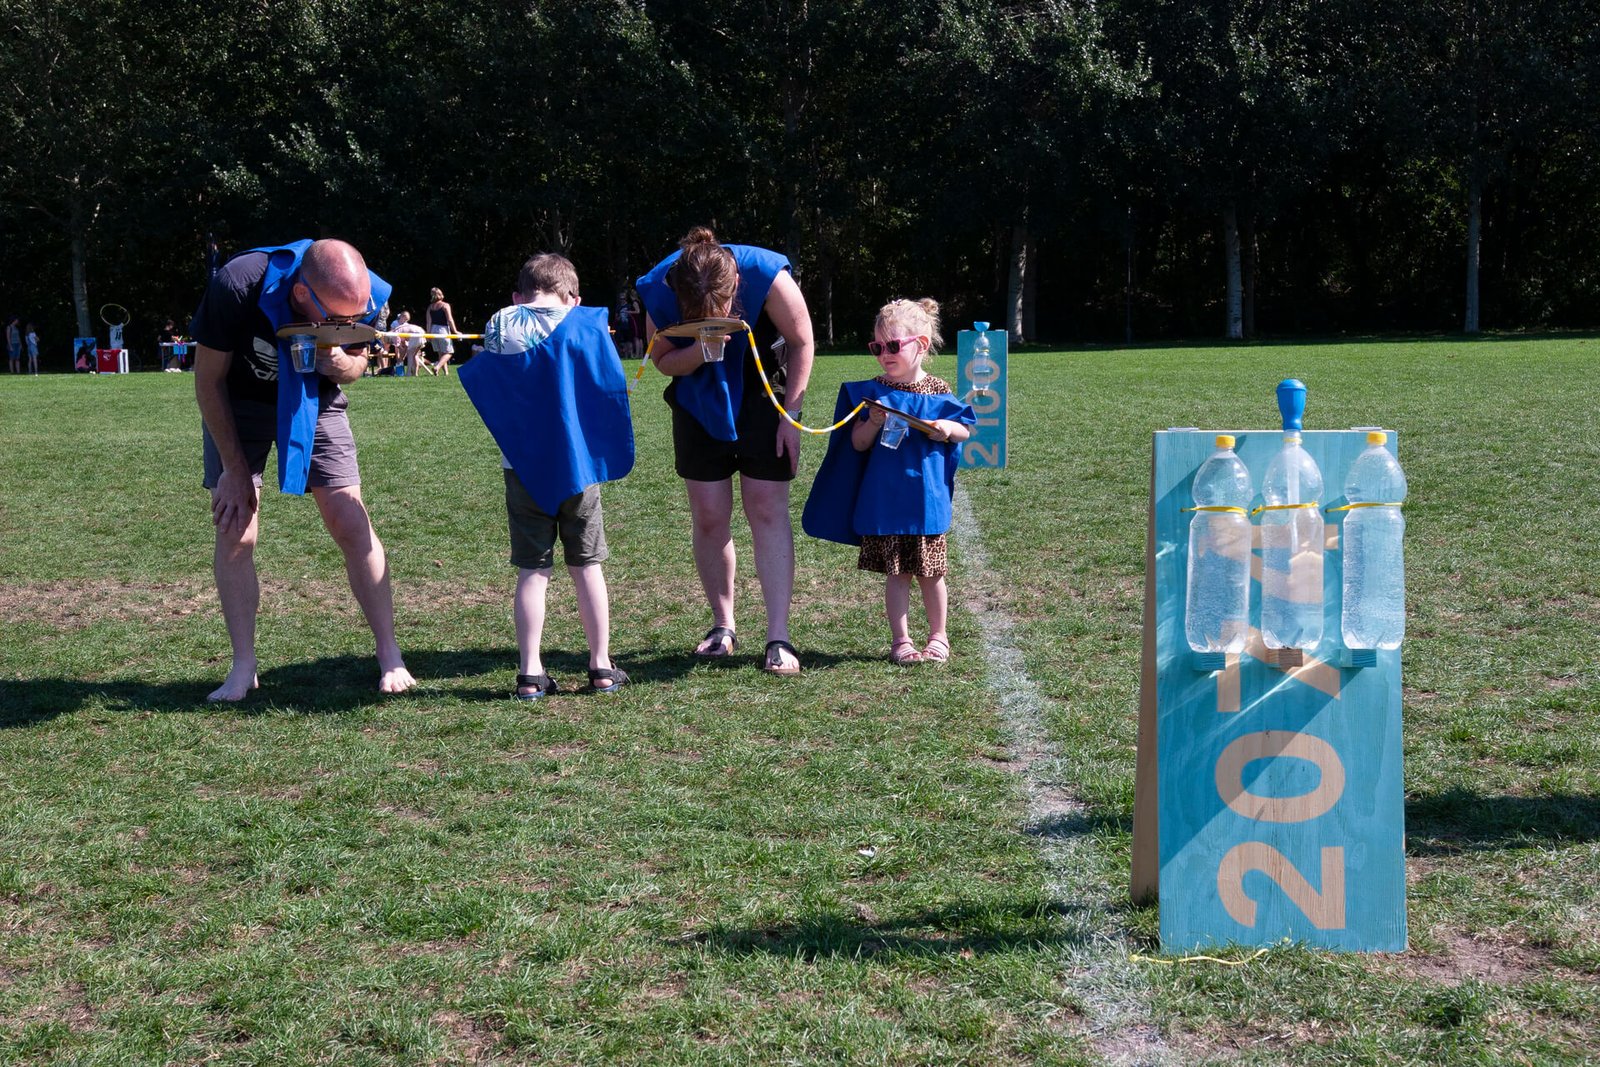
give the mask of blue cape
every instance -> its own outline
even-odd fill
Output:
[[[534,501],[552,516],[563,501],[597,483],[621,478],[631,471],[635,456],[626,375],[608,329],[609,316],[606,307],[573,307],[548,335],[531,350],[517,354],[482,352],[459,367],[458,378],[491,434]]]
[[[697,420],[715,440],[730,442],[737,440],[735,424],[744,389],[744,360],[749,348],[748,336],[730,338],[722,362],[708,363],[692,373],[675,379],[677,403]],[[739,273],[739,284],[732,314],[743,318],[753,326],[761,314],[773,281],[780,272],[791,268],[786,256],[754,246],[732,244],[723,246],[734,255]],[[681,321],[677,298],[665,279],[668,272],[681,255],[681,250],[671,254],[635,282],[645,308],[657,329]]]
[[[848,424],[830,435],[828,451],[816,475],[802,515],[802,527],[811,537],[859,546],[862,535],[915,534],[929,536],[946,533],[951,525],[952,501],[959,446],[953,442],[936,442],[917,429],[909,428],[899,449],[889,449],[876,442],[864,453],[853,447]],[[945,419],[972,425],[977,421],[973,409],[950,394],[930,395],[911,393],[870,380],[842,384],[833,419],[840,420],[864,398],[880,399],[886,405],[926,421]]]
[[[316,423],[319,413],[318,374],[302,374],[293,367],[288,352],[289,340],[274,338],[278,347],[278,370],[277,440],[280,492],[302,496],[306,492]],[[269,321],[275,334],[278,328],[301,318],[290,305],[293,277],[313,240],[305,239],[288,245],[263,247],[249,250],[267,253],[269,258],[258,305]],[[369,270],[370,295],[363,321],[371,323],[389,297],[392,286]]]

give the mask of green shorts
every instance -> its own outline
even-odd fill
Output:
[[[609,555],[605,539],[599,486],[595,485],[563,501],[554,516],[547,514],[529,495],[513,470],[506,468],[504,472],[511,550],[510,563],[520,568],[539,570],[553,566],[554,546],[558,538],[562,544],[564,561],[569,568],[602,563]]]

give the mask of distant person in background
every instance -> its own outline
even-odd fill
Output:
[[[6,331],[6,341],[9,358],[9,372],[15,374],[21,372],[22,341],[19,318],[14,315],[7,320]]]
[[[208,282],[215,277],[222,264],[222,259],[219,246],[213,234],[208,234],[205,255],[206,277]]]
[[[158,331],[156,343],[162,368],[164,372],[181,372],[182,355],[178,353],[175,347],[181,339],[175,328],[175,321],[169,318],[164,321],[163,327]]]
[[[92,346],[86,342],[79,345],[76,351],[74,362],[74,371],[93,373],[95,370],[95,354]]]
[[[615,346],[625,359],[634,355],[634,321],[625,294],[619,298],[618,308],[613,320],[613,330]]]
[[[436,287],[430,290],[431,302],[427,309],[427,332],[431,335],[459,334],[450,304],[446,302],[441,289]],[[452,340],[447,336],[434,336],[430,343],[436,358],[429,366],[430,373],[448,375],[448,362],[454,351]]]
[[[28,374],[33,375],[38,375],[38,356],[39,340],[34,323],[30,322],[26,325],[25,338],[25,343],[28,362]]]
[[[390,332],[402,335],[396,339],[395,351],[398,364],[403,365],[405,376],[416,377],[418,370],[419,354],[423,351],[425,334],[421,327],[412,322],[409,309],[402,309],[389,326]]]
[[[634,358],[643,358],[645,354],[645,346],[648,342],[646,319],[645,313],[637,291],[630,290],[628,301],[629,313],[633,320],[633,329],[635,341],[635,347],[632,354]]]

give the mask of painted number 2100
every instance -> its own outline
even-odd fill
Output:
[[[1345,769],[1333,747],[1320,738],[1290,731],[1261,731],[1241,736],[1229,744],[1218,758],[1214,774],[1219,794],[1231,810],[1244,817],[1263,822],[1296,823],[1313,819],[1329,811],[1339,801],[1345,786]],[[1217,871],[1218,892],[1228,915],[1245,927],[1255,927],[1258,904],[1244,893],[1243,880],[1247,872],[1259,871],[1274,881],[1318,930],[1345,928],[1346,902],[1344,850],[1338,847],[1321,848],[1320,893],[1312,887],[1305,877],[1279,850],[1263,842],[1251,841],[1236,845],[1224,855]],[[1298,758],[1314,763],[1321,776],[1315,789],[1290,797],[1267,797],[1249,791],[1243,783],[1243,771],[1250,762],[1277,757]]]

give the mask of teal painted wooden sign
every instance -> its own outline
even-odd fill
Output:
[[[1161,942],[1168,953],[1231,944],[1268,946],[1284,939],[1339,951],[1401,951],[1406,944],[1400,649],[1349,653],[1340,638],[1341,530],[1344,512],[1327,512],[1322,586],[1323,638],[1313,650],[1281,657],[1265,648],[1260,633],[1262,527],[1255,518],[1248,645],[1243,653],[1195,655],[1184,637],[1188,539],[1193,474],[1214,449],[1215,431],[1170,431],[1155,433],[1150,566],[1154,628],[1155,751]],[[1306,431],[1302,443],[1323,473],[1323,509],[1343,504],[1342,488],[1349,466],[1367,445],[1362,431]],[[1263,472],[1283,441],[1280,431],[1235,432],[1235,451],[1249,470],[1258,507]]]
[[[978,351],[979,331],[960,331],[957,336],[957,381],[951,383],[957,396],[965,397],[971,404],[977,417],[977,422],[968,440],[961,445],[959,453],[961,468],[1004,468],[1007,460],[1007,335],[1005,331],[984,329],[981,334],[988,342],[988,353]],[[986,322],[976,326],[988,327]]]

